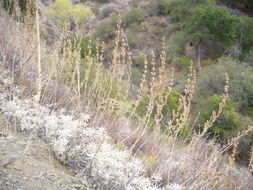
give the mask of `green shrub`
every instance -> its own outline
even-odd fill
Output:
[[[14,9],[14,1],[16,0],[3,0],[1,6],[2,4],[3,8],[11,14],[13,13]],[[26,10],[26,0],[18,0],[18,4],[20,8],[21,12],[25,12]]]
[[[249,52],[253,50],[253,18],[244,16],[240,17],[238,17],[237,30],[237,39],[240,39],[240,43],[242,50],[242,56],[245,57]]]
[[[3,0],[1,4],[0,2],[0,7],[2,6],[8,13],[15,16],[22,21],[24,19],[24,15],[28,14],[27,13],[27,0]],[[29,12],[30,16],[35,16],[35,2],[31,2],[29,9]],[[15,5],[19,6],[20,7],[15,7]],[[18,12],[14,12],[17,10],[18,10]],[[16,1],[16,5],[15,3]]]
[[[171,11],[171,6],[170,8],[172,1],[173,0],[164,0],[160,1],[157,5],[158,11],[159,14],[166,15],[170,13]]]
[[[167,43],[168,44],[167,49],[167,54],[171,56],[172,57],[174,57],[179,56],[183,54],[183,50],[185,38],[184,37],[185,34],[181,31],[177,32],[176,32],[171,35]]]
[[[165,33],[163,28],[159,27],[154,27],[156,26],[152,27],[151,33],[151,37],[152,39],[156,39],[161,40],[164,36]]]
[[[45,14],[50,18],[51,18],[53,22],[54,22],[60,26],[63,27],[66,22],[69,23],[74,23],[79,24],[84,23],[91,19],[93,15],[93,13],[91,9],[83,4],[79,4],[73,5],[71,1],[72,0],[56,0],[55,2],[48,7],[49,8],[45,10]]]
[[[171,91],[171,92],[167,89],[164,90],[164,91],[159,94],[156,95],[155,98],[156,103],[161,98],[165,100],[167,100],[164,105],[162,110],[163,120],[161,124],[162,128],[160,129],[165,130],[167,130],[163,127],[165,127],[169,119],[173,118],[172,117],[173,110],[175,110],[176,111],[179,105],[180,94],[175,91]],[[137,115],[141,116],[139,117],[144,117],[147,113],[147,108],[149,104],[150,100],[150,98],[147,94],[146,96],[144,96],[137,106],[136,111]],[[155,118],[157,114],[157,108],[156,104],[155,104],[152,110],[150,121],[151,122],[149,123],[153,123]],[[153,127],[152,124],[151,124],[151,128]]]
[[[144,12],[140,9],[139,8],[135,8],[131,10],[123,16],[122,23],[124,27],[127,27],[133,24],[139,24],[145,20],[145,16]]]
[[[182,0],[163,0],[159,2],[158,5],[159,14],[165,15],[169,14],[172,16],[172,20],[176,21],[175,22],[180,20],[183,19],[187,19],[191,13],[192,10],[197,6],[211,2],[213,1],[211,0],[186,0],[188,1]]]
[[[97,26],[95,33],[95,37],[101,39],[99,40],[107,41],[115,37],[116,35],[117,28],[115,24],[110,20],[105,20],[107,21],[104,21]]]
[[[158,4],[160,2],[153,1],[151,2],[143,7],[143,8],[147,15],[151,17],[157,15],[158,15],[159,11]]]
[[[127,35],[128,43],[130,48],[137,48],[141,46],[142,44],[141,39],[135,34],[137,33],[128,32]]]
[[[218,135],[221,141],[227,140],[232,137],[236,135],[239,131],[243,130],[246,126],[245,118],[238,113],[238,109],[236,104],[230,99],[229,100],[228,98],[226,107],[224,108],[222,113],[220,117],[217,119],[213,125],[209,130],[209,134],[212,138],[213,137]],[[212,114],[213,110],[217,111],[219,108],[219,103],[223,100],[223,96],[218,95],[215,95],[211,96],[206,99],[199,102],[197,107],[199,112],[200,112],[200,116],[198,122],[199,125],[202,126],[209,119]]]
[[[224,2],[229,5],[229,6],[234,7],[242,8],[248,10],[246,9],[251,10],[253,10],[253,1],[251,0],[223,0],[223,2]]]
[[[143,67],[145,60],[145,56],[143,55],[139,55],[135,57],[134,56],[133,63],[135,67],[138,67],[143,68]]]
[[[105,18],[109,16],[113,11],[113,7],[107,7],[103,9],[102,12],[102,17]]]
[[[229,79],[229,86],[230,84],[229,93],[230,97],[234,102],[238,102],[239,109],[243,114],[245,107],[253,107],[253,75],[252,68],[245,64],[241,62],[228,58],[223,58],[218,61],[218,64],[212,65],[207,68],[202,72],[201,72],[197,78],[197,85],[196,94],[198,98],[204,97],[205,98],[211,95],[218,94],[222,94],[224,86],[225,86],[224,73],[228,73]]]
[[[187,70],[190,66],[191,62],[191,58],[186,56],[181,56],[183,57],[174,57],[172,60],[172,64],[178,68],[179,70],[183,70],[181,69]]]
[[[133,85],[136,87],[140,87],[139,86],[141,82],[142,74],[143,74],[141,69],[140,69],[137,67],[133,67],[132,70],[131,80]],[[136,95],[136,92],[135,93]]]
[[[87,37],[82,38],[81,43],[81,58],[83,58],[88,57],[86,56],[90,53],[88,52],[91,51],[91,55],[94,56],[96,55],[97,49],[97,44],[95,40],[89,36],[85,36]],[[90,45],[90,49],[89,47]]]

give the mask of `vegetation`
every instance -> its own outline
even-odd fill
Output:
[[[56,0],[56,1],[48,7],[50,8],[46,10],[45,13],[47,16],[51,18],[53,22],[54,22],[62,27],[63,27],[65,23],[70,23],[79,24],[87,22],[93,15],[93,13],[91,9],[86,6],[81,4],[73,5],[72,6],[72,2],[69,0]]]
[[[8,11],[11,15],[15,10],[15,6],[18,6],[15,4],[19,4],[17,5],[19,6],[22,13],[26,12],[27,0],[18,0],[16,3],[15,0],[3,0],[3,4],[2,5],[4,9],[8,10]]]
[[[242,131],[246,127],[248,123],[246,123],[247,119],[245,121],[245,118],[239,114],[239,111],[237,106],[235,102],[228,98],[228,102],[221,115],[215,122],[213,125],[209,130],[210,134],[208,134],[209,138],[214,137],[221,141],[225,142],[229,139],[236,135],[239,131]],[[203,123],[207,121],[212,113],[213,110],[218,110],[219,103],[221,102],[223,97],[219,95],[212,95],[214,96],[209,96],[206,100],[202,100],[199,104],[198,110],[199,110],[201,114],[199,120],[198,124],[203,127]]]
[[[114,21],[110,20],[107,20],[102,22],[97,26],[95,34],[95,38],[96,37],[100,39],[101,40],[106,41],[111,39],[115,37],[116,36],[117,26],[116,28],[116,23]]]
[[[186,34],[190,41],[197,44],[195,45],[197,46],[201,43],[209,40],[212,41],[219,41],[224,43],[225,44],[231,45],[235,40],[236,36],[236,21],[232,15],[227,10],[223,8],[219,8],[214,4],[208,4],[206,5],[202,5],[196,8],[192,13],[192,15],[185,25],[185,28]]]
[[[0,27],[5,28],[0,36],[0,72],[0,86],[6,94],[0,96],[1,109],[6,116],[19,121],[21,129],[28,131],[46,131],[40,136],[49,143],[58,158],[63,162],[69,164],[80,177],[85,177],[102,189],[148,189],[152,190],[165,189],[248,189],[252,184],[253,157],[248,147],[244,154],[245,165],[240,165],[240,171],[235,166],[241,158],[237,153],[244,149],[238,145],[243,137],[247,136],[243,142],[250,148],[253,141],[248,136],[253,131],[252,125],[253,101],[253,76],[252,71],[253,21],[251,17],[234,15],[228,8],[218,6],[215,1],[201,0],[171,0],[151,1],[144,5],[138,1],[129,3],[129,7],[125,8],[114,3],[110,4],[113,9],[106,9],[107,0],[85,1],[56,0],[40,13],[45,22],[39,20],[39,8],[26,5],[25,11],[36,11],[36,21],[32,14],[25,14],[21,20],[12,11],[15,21],[1,10]],[[45,36],[53,30],[56,37],[49,43],[39,35],[41,30]],[[36,23],[37,30],[30,29],[27,22],[22,21],[30,19],[31,23]],[[26,89],[20,93],[15,84]],[[111,10],[116,10],[121,13],[117,16]],[[40,101],[30,105],[33,100],[38,100],[38,93]],[[8,10],[6,0],[2,7]],[[79,27],[86,23],[89,27]],[[41,81],[40,86],[34,81]],[[119,145],[114,147],[114,141]]]
[[[253,2],[250,0],[224,0],[222,1],[232,7],[237,7],[243,9],[249,10],[249,11],[253,9]]]
[[[135,9],[133,9],[124,15],[122,22],[123,22],[123,26],[128,27],[130,25],[135,24],[139,24],[145,20],[145,16],[142,10],[137,8]]]
[[[239,108],[242,112],[248,107],[252,106],[252,102],[253,88],[252,83],[253,81],[252,68],[242,63],[232,59],[223,58],[219,60],[218,64],[212,65],[200,74],[198,78],[198,87],[197,92],[200,96],[207,97],[211,95],[217,94],[221,94],[224,85],[224,81],[222,79],[223,73],[227,72],[230,77],[230,98],[238,104]]]

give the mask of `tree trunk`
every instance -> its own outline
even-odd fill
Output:
[[[200,44],[197,44],[196,51],[197,56],[196,54],[197,60],[197,69],[200,70],[201,70],[201,49]]]

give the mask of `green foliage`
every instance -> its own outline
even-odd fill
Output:
[[[157,15],[158,15],[159,11],[158,4],[160,2],[153,1],[148,4],[144,6],[144,9],[147,15],[151,17]]]
[[[217,136],[217,134],[221,141],[226,140],[236,135],[236,133],[244,129],[245,125],[246,125],[245,120],[238,112],[238,110],[236,105],[230,98],[229,100],[228,98],[226,107],[224,108],[222,113],[220,117],[218,118],[214,124],[209,130],[211,136]],[[215,109],[216,112],[219,108],[219,103],[223,100],[223,96],[218,95],[214,95],[209,97],[205,100],[202,100],[198,105],[198,111],[200,111],[200,116],[198,122],[199,125],[202,126],[209,119]]]
[[[191,14],[191,10],[195,8],[197,6],[207,3],[212,2],[212,0],[186,0],[188,1],[182,0],[162,0],[157,3],[159,15],[160,14],[165,15],[170,14],[171,18],[172,16],[172,21],[176,22],[186,18]]]
[[[95,37],[100,39],[101,40],[106,41],[110,40],[116,36],[117,27],[116,24],[117,23],[115,19],[115,17],[111,17],[113,18],[110,20],[106,20],[100,23],[97,27],[95,33]]]
[[[245,112],[249,117],[253,118],[253,107],[247,107],[245,110]]]
[[[134,33],[132,32],[128,32],[127,34],[128,44],[130,48],[137,48],[142,46],[140,45],[143,45],[140,38]]]
[[[153,28],[152,26],[151,34],[151,38],[154,39],[158,39],[159,40],[163,38],[161,37],[163,37],[165,33],[163,28],[162,27],[158,27],[154,26]]]
[[[102,12],[102,17],[105,18],[109,16],[113,11],[113,7],[107,7],[103,9]]]
[[[81,42],[80,46],[81,44],[81,58],[83,58],[87,57],[88,54],[89,56],[89,51],[92,51],[90,52],[92,56],[95,56],[97,51],[97,44],[95,40],[89,36],[85,36],[87,37],[82,38]]]
[[[136,67],[133,67],[131,71],[132,73],[131,77],[131,81],[134,86],[138,88],[141,82],[142,74],[142,70]],[[135,94],[136,94],[136,92],[132,92]]]
[[[209,4],[202,5],[196,8],[192,13],[192,15],[185,25],[186,37],[190,40],[197,43],[201,41],[212,40],[217,40],[222,41],[222,42],[227,44],[231,44],[235,41],[236,37],[236,20],[234,16],[229,13],[227,9],[218,7],[213,3],[209,3]]]
[[[13,13],[14,9],[14,4],[15,0],[3,0],[2,4],[3,8],[11,14]],[[21,12],[25,12],[26,10],[26,0],[18,0],[18,4],[21,10]]]
[[[164,0],[160,1],[157,5],[158,9],[158,13],[164,15],[169,14],[171,10],[171,5],[173,1],[171,0]]]
[[[179,56],[183,54],[183,46],[185,42],[184,34],[185,35],[183,32],[179,31],[180,32],[176,32],[171,35],[168,42],[167,53],[169,55],[173,57]]]
[[[251,0],[223,0],[223,2],[224,2],[230,6],[232,7],[236,7],[239,8],[252,10],[253,8],[253,1]]]
[[[241,60],[247,57],[253,46],[253,20],[251,17],[241,16],[239,17],[231,14],[228,9],[217,6],[215,1],[201,0],[160,0],[157,5],[160,14],[169,14],[172,22],[180,22],[177,28],[170,32],[171,33],[181,39],[175,41],[173,38],[172,46],[169,42],[170,50],[178,54],[187,42],[193,42],[193,45],[197,48],[198,46],[205,49],[205,55],[215,58],[220,57],[228,49],[233,46],[239,50],[236,55],[233,53],[234,56],[240,56]]]
[[[139,67],[143,68],[143,66],[145,61],[145,57],[143,54],[141,55],[136,56],[133,60],[133,62],[135,66],[135,67]]]
[[[169,119],[173,118],[172,117],[173,110],[175,110],[176,111],[179,105],[180,94],[175,91],[170,91],[166,89],[161,93],[156,95],[155,98],[155,102],[159,102],[160,99],[166,100],[166,101],[163,107],[162,112],[164,120],[162,124],[162,127],[164,127]],[[137,115],[141,116],[139,117],[144,117],[147,113],[147,109],[150,102],[150,98],[147,94],[146,96],[144,96],[137,106],[136,111]],[[155,103],[152,111],[150,120],[151,124],[154,120],[157,114],[157,106]],[[161,128],[164,130],[166,129]]]
[[[145,20],[145,14],[142,10],[138,8],[135,8],[129,11],[129,12],[125,14],[122,20],[122,23],[124,27],[127,27],[133,24],[139,24]]]
[[[242,55],[249,53],[252,49],[253,51],[253,18],[244,16],[238,18],[237,29],[237,38],[238,40],[239,38],[242,49]]]
[[[22,21],[23,17],[27,12],[27,8],[28,0],[4,0],[2,1],[4,2],[0,3],[5,10],[11,14],[15,15],[16,14],[20,14],[15,16],[19,16]],[[31,14],[32,15],[34,15],[34,9],[33,9],[34,7],[29,7]],[[15,12],[17,9],[21,11],[19,13]],[[31,3],[30,3],[30,6],[35,5]],[[19,7],[14,7],[17,6]]]
[[[95,103],[102,100],[100,99],[108,97],[107,98],[120,100],[121,98],[119,95],[120,89],[119,85],[116,80],[111,77],[110,73],[107,69],[103,68],[98,64],[102,64],[100,63],[94,63],[93,65],[89,65],[89,63],[85,62],[81,65],[80,77],[80,81],[84,81],[87,75],[88,75],[87,80],[88,78],[86,85],[86,89],[81,89],[82,91],[83,92],[90,95]],[[101,91],[97,90],[100,89]],[[102,97],[101,95],[102,92]]]
[[[230,79],[229,84],[230,85],[229,92],[230,97],[233,101],[238,103],[239,108],[242,113],[246,107],[253,107],[253,75],[252,68],[243,63],[227,58],[221,58],[216,65],[212,65],[207,68],[202,72],[201,72],[197,78],[197,99],[203,97],[205,98],[211,95],[218,94],[222,94],[224,86],[225,86],[224,73],[228,73],[229,79]]]
[[[91,9],[83,4],[79,4],[75,5],[72,4],[71,0],[57,0],[52,4],[51,4],[47,10],[45,12],[46,15],[51,18],[53,22],[54,22],[60,26],[63,26],[66,22],[68,23],[72,23],[79,24],[84,23],[91,19],[93,15],[93,13]]]
[[[247,64],[251,66],[253,66],[253,50],[252,50],[244,57],[246,58],[244,58]]]
[[[168,100],[167,101],[165,105],[162,110],[162,112],[165,118],[167,118],[171,119],[173,110],[175,110],[176,111],[179,105],[180,94],[177,92],[175,91],[169,92],[167,89],[162,92],[162,97],[164,97]]]
[[[181,70],[181,69],[185,69],[185,70],[189,68],[191,63],[191,58],[186,56],[181,56],[183,57],[174,57],[172,60],[172,64],[174,65]]]

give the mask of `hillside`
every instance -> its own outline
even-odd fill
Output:
[[[253,156],[252,152],[253,144],[253,61],[253,20],[251,16],[252,6],[250,1],[178,0],[73,0],[16,0],[4,0],[0,4],[0,98],[0,151],[4,154],[0,155],[0,189],[58,189],[138,190],[219,190],[228,189],[253,190]]]

